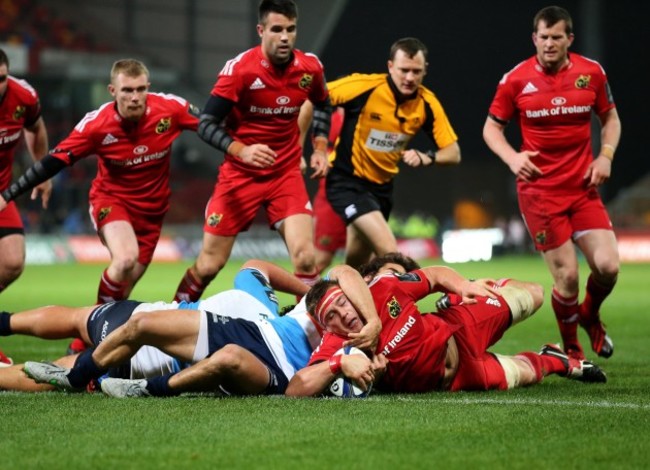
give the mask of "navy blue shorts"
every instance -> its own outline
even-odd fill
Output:
[[[105,338],[107,335],[128,321],[136,307],[143,303],[130,300],[124,300],[103,304],[96,307],[91,313],[88,319],[87,324],[88,334],[93,346],[97,347]]]
[[[283,394],[288,386],[288,379],[276,362],[274,357],[255,323],[246,320],[224,316],[206,312],[207,318],[208,336],[209,356],[229,344],[235,344],[249,351],[265,364],[270,374],[270,379],[265,394]]]

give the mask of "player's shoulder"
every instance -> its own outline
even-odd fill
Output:
[[[170,109],[179,108],[183,109],[189,104],[184,98],[172,93],[150,92],[147,96],[147,103],[150,108],[155,111],[162,110],[166,111]]]
[[[34,104],[38,101],[38,94],[36,90],[26,80],[22,79],[9,75],[7,79],[8,81],[8,86],[10,89],[12,94],[16,96],[19,100],[29,105]]]
[[[582,73],[605,74],[604,70],[602,66],[599,62],[595,60],[579,54],[571,53],[570,58],[572,64],[576,69],[577,72]]]
[[[309,52],[304,52],[298,49],[294,49],[294,64],[305,68],[319,70],[323,69],[322,63],[316,54]]]
[[[238,54],[234,57],[226,61],[223,67],[219,72],[219,76],[230,76],[235,74],[242,74],[251,71],[261,64],[263,60],[260,45],[246,50]]]
[[[503,75],[499,83],[503,85],[503,84],[512,83],[523,79],[531,74],[535,72],[535,67],[537,63],[535,56],[529,58],[520,62],[513,67]]]
[[[388,86],[387,74],[370,74],[354,73],[329,82],[328,83],[328,88],[332,94],[332,92],[347,90],[359,94],[384,86]]]
[[[98,108],[85,114],[83,118],[79,121],[75,127],[76,131],[84,133],[105,131],[107,128],[119,121],[114,117],[117,113],[114,106],[115,102],[111,101],[103,104]]]

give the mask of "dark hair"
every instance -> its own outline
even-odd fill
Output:
[[[338,282],[335,281],[322,279],[315,283],[306,294],[306,307],[309,314],[317,321],[318,321],[315,316],[315,309],[321,299],[327,292],[332,286],[338,285]]]
[[[296,4],[293,0],[261,0],[258,9],[258,20],[259,24],[264,24],[269,13],[276,13],[281,14],[290,19],[298,19],[298,12]]]
[[[428,51],[427,47],[421,41],[416,38],[411,37],[408,37],[397,40],[391,47],[389,57],[390,61],[394,60],[396,54],[398,50],[402,50],[409,58],[413,58],[419,51],[422,51],[426,62]]]
[[[533,32],[537,32],[540,21],[544,21],[547,27],[551,27],[564,19],[566,26],[565,30],[567,35],[572,34],[573,28],[572,19],[568,11],[561,7],[557,6],[548,6],[539,11],[535,16],[533,20]]]
[[[5,64],[9,69],[9,59],[6,53],[3,49],[0,49],[0,65],[1,65]]]
[[[397,264],[403,267],[407,273],[420,268],[420,265],[413,259],[399,252],[391,252],[384,255],[376,257],[367,263],[359,267],[358,271],[359,271],[362,277],[371,276],[369,277],[374,277],[383,266],[389,263]]]

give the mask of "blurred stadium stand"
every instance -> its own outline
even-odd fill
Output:
[[[528,8],[512,10],[507,0],[498,0],[469,10],[462,4],[436,4],[434,16],[429,0],[410,0],[408,7],[396,9],[392,0],[329,0],[325,2],[298,0],[300,11],[298,48],[319,54],[327,69],[329,78],[354,71],[384,71],[387,48],[395,38],[414,34],[429,44],[433,63],[425,83],[438,90],[460,136],[464,162],[457,168],[436,169],[426,173],[405,167],[396,182],[395,219],[407,220],[414,212],[439,220],[438,238],[445,229],[461,228],[466,219],[459,217],[458,206],[470,202],[481,207],[484,225],[506,227],[518,217],[514,180],[506,167],[489,154],[480,137],[480,127],[500,73],[534,51],[526,39],[532,13],[548,2],[533,0]],[[118,58],[133,57],[143,60],[152,70],[152,90],[175,93],[202,107],[224,62],[260,41],[255,30],[257,0],[0,0],[0,44],[12,54],[12,73],[26,78],[39,90],[52,147],[71,130],[75,123],[87,112],[111,99],[106,89],[111,63]],[[211,191],[221,156],[193,135],[183,135],[173,149],[172,205],[165,228],[166,233],[200,233],[204,205]],[[566,5],[581,28],[576,34],[579,50],[601,60],[605,55],[613,65],[605,61],[618,98],[627,91],[620,71],[625,69],[625,54],[605,54],[611,44],[634,44],[619,36],[617,26],[625,22],[627,34],[642,40],[648,33],[641,20],[623,14],[637,7],[636,1],[622,0],[613,6],[603,0],[566,0]],[[28,234],[92,233],[87,214],[87,193],[96,163],[90,158],[64,171],[56,178],[51,210],[41,211],[39,203],[22,196],[19,203],[24,209]],[[634,187],[631,183],[650,168],[643,161],[635,175],[619,166],[632,159],[639,125],[630,119],[629,106],[638,104],[628,98],[618,102],[623,122],[623,145],[614,168],[612,181],[602,189],[616,227],[650,230],[649,175]],[[504,50],[503,33],[481,37],[482,49],[476,49],[476,26],[497,29],[504,22],[519,41],[508,41],[508,54],[480,55],[470,61],[458,60],[463,50]],[[432,16],[460,18],[464,21],[437,22],[435,28],[430,27]],[[456,85],[462,80],[472,84],[469,90]],[[413,145],[427,147],[430,143],[416,139]],[[269,233],[260,217],[260,233]],[[22,165],[30,164],[28,156],[23,154]],[[478,69],[484,71],[482,78],[474,75]],[[309,181],[309,190],[315,192],[315,184]],[[637,61],[634,68],[648,66]],[[443,37],[445,47],[437,47]]]

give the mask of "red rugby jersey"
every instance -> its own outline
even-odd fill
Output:
[[[37,92],[26,81],[18,79],[12,76],[8,76],[7,88],[5,94],[0,100],[0,190],[6,189],[11,182],[15,149],[21,138],[23,128],[30,127],[37,121],[41,114],[41,108]]]
[[[375,278],[369,286],[382,324],[382,328],[376,352],[384,354],[388,360],[387,370],[379,386],[383,390],[398,392],[423,392],[439,389],[445,370],[446,342],[457,328],[446,323],[440,317],[430,314],[421,314],[415,303],[429,294],[431,290],[428,280],[420,269],[404,275],[387,274]],[[311,357],[309,364],[327,360],[341,347],[346,339],[327,332],[323,337],[321,344]]]
[[[599,63],[572,52],[569,64],[556,74],[548,74],[534,56],[521,63],[504,75],[498,85],[489,113],[500,121],[509,121],[514,118],[519,120],[522,136],[522,150],[540,151],[539,156],[533,157],[532,161],[545,175],[532,183],[518,182],[519,191],[533,192],[550,190],[571,192],[585,188],[584,174],[593,158],[591,142],[591,112],[601,115],[615,106],[608,84],[606,75]]]
[[[117,197],[125,201],[136,210],[152,214],[164,213],[168,209],[170,192],[169,184],[171,145],[183,130],[197,131],[198,119],[191,111],[189,102],[173,94],[148,93],[145,114],[137,123],[123,119],[118,113],[115,102],[110,102],[87,114],[76,126],[69,136],[62,141],[51,154],[69,164],[91,155],[98,155],[98,170],[90,191],[90,199],[103,196]]]
[[[254,168],[227,154],[226,158],[233,166],[246,171],[253,171],[257,174],[269,174],[282,172],[289,167],[298,167],[302,152],[299,141],[299,132],[297,120],[301,105],[307,98],[315,103],[322,103],[328,96],[322,64],[315,55],[294,50],[293,59],[284,67],[278,67],[269,62],[263,55],[260,45],[242,53],[227,62],[221,71],[211,93],[234,102],[235,106],[226,119],[226,124],[229,134],[236,140],[248,145],[257,143],[266,144],[277,153],[276,162],[272,167],[262,169]]]

